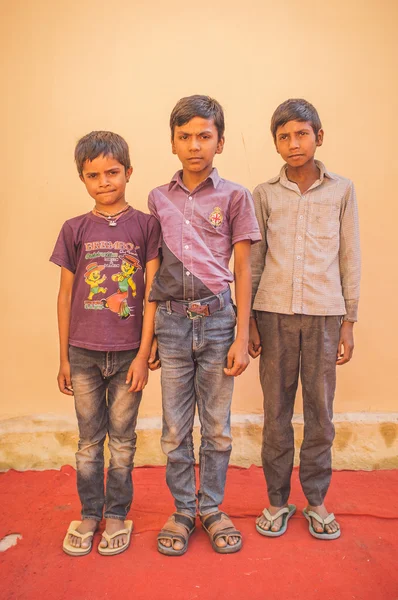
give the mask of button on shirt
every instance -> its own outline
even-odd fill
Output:
[[[182,171],[177,172],[170,183],[156,188],[150,193],[148,205],[151,213],[159,220],[162,230],[162,263],[153,283],[150,299],[158,301],[174,300],[191,301],[205,298],[220,293],[228,288],[229,283],[233,281],[233,276],[229,268],[229,262],[234,244],[240,241],[249,240],[253,243],[261,239],[251,195],[245,188],[220,177],[214,167],[208,178],[191,191],[186,188],[182,180]]]
[[[297,184],[287,179],[285,164],[281,170],[280,175],[257,187],[253,194],[256,213],[263,241],[252,248],[253,309],[286,314],[329,315],[345,315],[344,320],[357,321],[360,281],[360,256],[358,214],[354,187],[352,181],[327,171],[322,162],[316,161],[321,176],[305,193],[301,193]]]

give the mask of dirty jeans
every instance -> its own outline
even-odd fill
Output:
[[[78,491],[82,507],[82,518],[101,521],[105,506],[105,518],[124,520],[131,506],[133,490],[131,473],[136,446],[136,436],[135,429],[142,392],[134,393],[128,392],[129,385],[125,383],[128,370],[131,362],[137,354],[137,350],[109,352],[91,350],[70,346],[69,351],[71,374],[79,432],[79,443],[76,455]],[[104,491],[104,441],[108,433],[110,457],[106,483],[106,495]]]
[[[294,435],[292,423],[294,404],[300,372],[303,393],[304,433],[300,454],[300,465],[299,472],[301,485],[309,504],[317,506],[322,504],[331,480],[331,448],[335,434],[333,422],[333,404],[336,382],[336,355],[338,346],[341,316],[284,315],[257,310],[256,317],[262,345],[262,352],[260,360],[260,377],[264,398],[264,422],[262,452],[262,461],[270,503],[275,506],[282,506],[288,501],[294,456]]]
[[[232,304],[228,304],[211,315],[192,319],[169,310],[163,305],[158,305],[155,322],[155,331],[157,335],[161,368],[162,401],[163,407],[163,428],[161,442],[163,452],[167,455],[166,481],[174,498],[177,511],[192,516],[196,515],[196,486],[194,465],[193,432],[195,409],[197,405],[201,429],[201,441],[199,453],[199,466],[200,486],[198,494],[199,514],[208,514],[215,511],[223,500],[227,469],[231,450],[230,411],[234,379],[224,374],[228,350],[233,342],[236,319]]]

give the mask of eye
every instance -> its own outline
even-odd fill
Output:
[[[97,176],[96,175],[95,173],[91,173],[87,175],[87,178],[92,179],[93,179]]]
[[[279,136],[279,140],[282,141],[287,139],[287,135],[285,134],[283,134]]]
[[[180,140],[184,140],[188,139],[188,136],[185,134],[183,134],[179,136],[179,138]]]
[[[305,131],[301,131],[300,133],[299,131],[299,135],[304,136],[308,134],[309,133]]]
[[[202,139],[210,139],[210,135],[206,134],[202,134]]]

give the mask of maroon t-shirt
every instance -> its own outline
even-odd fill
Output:
[[[118,219],[115,227],[110,226],[106,220],[89,213],[70,219],[64,223],[50,259],[53,263],[66,268],[75,275],[72,294],[69,343],[73,346],[100,351],[118,351],[139,348],[141,335],[143,304],[145,290],[144,277],[146,263],[157,257],[159,250],[160,226],[154,217],[132,208]]]

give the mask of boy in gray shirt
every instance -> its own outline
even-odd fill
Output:
[[[286,530],[288,520],[297,508],[288,503],[294,455],[294,441],[292,419],[299,374],[302,382],[304,413],[304,438],[300,453],[300,481],[309,506],[303,511],[309,523],[310,533],[317,538],[330,540],[340,536],[340,528],[333,515],[327,511],[323,502],[331,480],[331,448],[334,437],[334,427],[332,421],[337,365],[343,365],[351,359],[354,347],[353,326],[357,318],[360,277],[360,256],[357,206],[354,187],[351,181],[328,171],[325,166],[314,158],[317,147],[323,144],[323,132],[317,110],[304,99],[291,99],[280,105],[272,116],[271,129],[277,151],[286,162],[278,176],[258,186],[254,192],[256,214],[263,240],[252,248],[253,304],[254,313],[250,320],[249,354],[254,358],[260,354],[260,378],[264,396],[264,423],[262,457],[270,504],[257,519],[256,528],[260,534],[273,537],[282,535]]]

